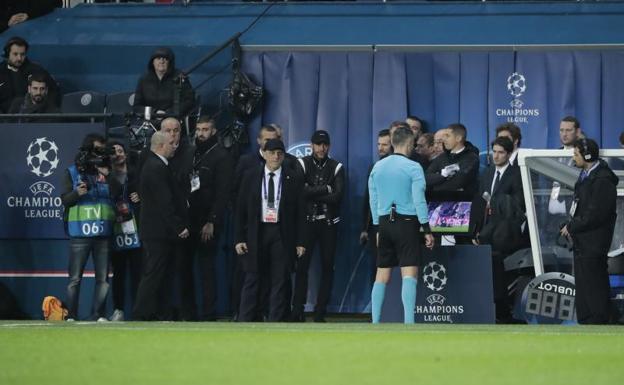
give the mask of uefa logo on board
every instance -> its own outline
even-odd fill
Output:
[[[509,107],[501,108],[497,108],[495,111],[497,117],[504,117],[507,122],[519,124],[522,123],[528,124],[530,119],[540,115],[540,110],[536,108],[527,108],[525,102],[519,98],[527,93],[527,79],[525,75],[518,72],[513,72],[506,78],[506,88],[508,92],[513,98],[508,104]]]
[[[47,177],[53,174],[59,163],[59,159],[58,155],[59,149],[55,142],[45,137],[39,138],[32,141],[29,145],[26,152],[27,155],[26,162],[31,172],[40,177]]]

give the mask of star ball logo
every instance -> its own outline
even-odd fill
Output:
[[[423,322],[442,322],[453,323],[453,315],[464,314],[464,305],[445,304],[448,298],[439,293],[445,288],[448,282],[447,268],[443,264],[433,261],[426,264],[422,271],[422,281],[426,289],[434,292],[425,298],[427,304],[416,306],[416,316],[422,316]]]
[[[446,286],[447,280],[446,268],[442,265],[435,262],[429,262],[423,270],[423,281],[427,288],[433,291],[440,291]]]
[[[509,108],[497,108],[495,112],[498,117],[505,117],[507,122],[516,123],[529,123],[529,118],[541,115],[539,109],[522,108],[526,105],[520,98],[527,91],[528,83],[526,77],[522,74],[518,72],[513,72],[507,77],[506,88],[510,95],[514,97],[509,104]]]
[[[26,161],[30,171],[39,177],[47,177],[51,175],[58,166],[59,162],[58,153],[59,149],[55,142],[44,137],[38,138],[31,142],[28,147],[26,153]]]

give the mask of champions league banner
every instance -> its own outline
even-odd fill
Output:
[[[66,239],[63,223],[63,215],[64,209],[60,199],[67,167],[72,164],[85,135],[92,132],[104,134],[104,124],[74,123],[64,123],[34,124],[0,124],[0,130],[10,135],[10,144],[0,152],[0,200],[0,239]]]
[[[585,134],[606,148],[619,148],[618,137],[622,128],[619,112],[624,102],[624,78],[620,75],[624,64],[624,51],[522,51],[408,52],[386,51],[379,47],[375,52],[264,52],[252,51],[244,52],[243,71],[267,91],[262,108],[250,124],[251,151],[256,151],[255,138],[262,124],[276,123],[284,129],[283,139],[292,154],[299,156],[310,154],[309,139],[314,129],[326,129],[332,137],[330,156],[343,163],[347,172],[348,183],[344,200],[336,260],[335,282],[330,309],[357,312],[365,310],[370,298],[370,264],[361,262],[362,249],[357,241],[361,229],[363,197],[368,168],[377,158],[376,143],[378,131],[388,127],[392,121],[405,119],[406,115],[415,115],[425,120],[426,129],[431,132],[455,122],[462,122],[468,128],[468,139],[481,150],[483,167],[487,150],[499,123],[514,122],[522,129],[522,148],[559,148],[559,123],[562,117],[572,115],[578,118]],[[312,269],[310,283],[310,298],[314,298],[316,279]]]
[[[437,247],[431,251],[423,250],[424,254],[423,263],[419,271],[415,312],[415,323],[494,323],[495,315],[492,286],[490,246],[484,246],[458,245],[454,247]],[[392,279],[386,289],[386,294],[382,311],[382,322],[403,322],[403,308],[401,298],[401,287],[402,281],[399,269],[395,268],[393,272]]]

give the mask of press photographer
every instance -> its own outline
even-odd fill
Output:
[[[91,316],[92,320],[104,321],[103,314],[105,301],[108,291],[107,275],[110,238],[115,217],[113,202],[119,191],[119,184],[109,177],[111,158],[105,144],[105,138],[99,134],[90,134],[85,137],[75,160],[75,164],[68,167],[61,199],[65,208],[64,219],[66,231],[70,238],[69,269],[69,281],[67,289],[68,320],[75,320],[78,315],[78,304],[81,280],[88,257],[92,255],[94,264],[96,281]]]

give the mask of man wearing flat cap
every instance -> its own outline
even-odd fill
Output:
[[[299,159],[304,175],[304,193],[306,200],[306,253],[297,262],[295,285],[295,289],[291,319],[296,322],[304,322],[303,316],[304,306],[307,301],[308,273],[311,257],[316,244],[320,244],[321,270],[321,277],[314,317],[314,322],[325,322],[326,309],[331,295],[334,271],[334,263],[338,225],[340,221],[340,205],[343,195],[345,183],[344,169],[341,163],[329,157],[330,137],[326,131],[317,129],[311,137],[312,149],[313,154]]]
[[[253,168],[244,174],[236,205],[235,230],[235,249],[241,260],[241,264],[245,275],[238,317],[238,321],[247,322],[260,320],[260,311],[259,300],[262,287],[268,287],[269,297],[268,310],[268,321],[274,322],[285,321],[288,304],[287,290],[288,278],[295,258],[302,256],[305,251],[303,239],[305,220],[304,216],[303,183],[296,173],[282,166],[285,150],[283,142],[278,139],[270,139],[265,143],[263,154],[266,163]]]

